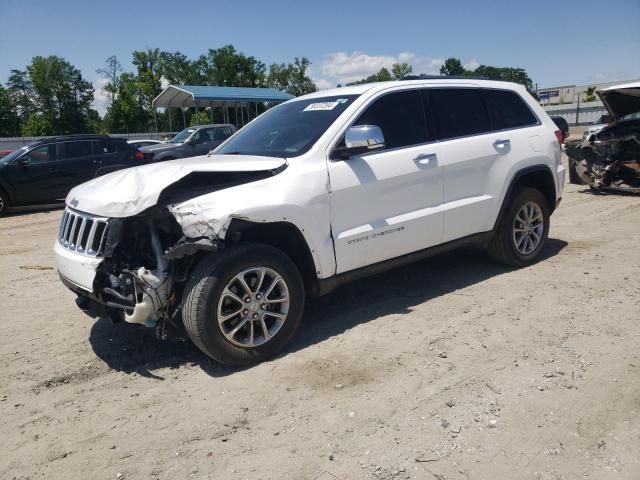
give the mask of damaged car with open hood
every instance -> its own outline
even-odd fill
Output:
[[[640,81],[606,88],[596,91],[614,121],[596,132],[585,136],[583,142],[567,145],[567,151],[570,161],[570,178],[573,183],[589,185],[592,190],[603,192],[611,191],[640,194]]]
[[[159,338],[188,338],[207,355],[225,364],[247,365],[265,360],[281,351],[293,336],[301,321],[306,297],[326,294],[339,285],[451,249],[471,246],[486,247],[493,258],[512,267],[528,266],[539,259],[549,232],[550,216],[561,200],[565,170],[560,159],[560,131],[523,86],[504,82],[426,77],[410,80],[359,85],[305,95],[274,107],[252,121],[208,155],[151,164],[115,172],[79,185],[69,193],[54,250],[59,274],[63,284],[77,294],[77,305],[93,316],[152,327]]]

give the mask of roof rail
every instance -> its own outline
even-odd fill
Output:
[[[421,74],[419,75],[409,75],[405,76],[400,80],[434,80],[453,79],[476,80],[489,80],[489,78],[485,76],[481,77],[467,76],[458,76],[436,75],[431,75]]]
[[[96,138],[112,138],[107,135],[101,134],[71,134],[69,135],[65,135],[46,137],[41,138],[35,141],[40,142],[50,141],[71,140],[85,139]]]

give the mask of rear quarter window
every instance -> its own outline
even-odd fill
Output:
[[[482,93],[489,111],[494,130],[499,130],[523,127],[537,124],[538,120],[522,98],[516,92],[505,90],[484,90]]]
[[[435,124],[438,140],[474,135],[491,131],[491,124],[488,113],[480,93],[477,89],[463,88],[431,88],[426,91]]]

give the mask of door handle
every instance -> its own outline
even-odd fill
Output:
[[[495,147],[499,147],[503,146],[510,145],[510,139],[498,139],[494,141],[493,144]]]
[[[418,155],[414,158],[414,162],[421,165],[426,165],[432,160],[436,160],[438,156],[434,153],[424,153]]]

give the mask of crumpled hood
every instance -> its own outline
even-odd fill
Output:
[[[613,118],[617,120],[629,114],[640,112],[640,81],[627,84],[614,86],[599,90],[596,92]]]
[[[286,160],[281,158],[234,155],[201,156],[151,164],[117,171],[84,183],[71,190],[66,199],[66,205],[85,213],[112,218],[122,218],[135,215],[156,204],[160,195],[164,189],[193,172],[257,172],[277,169],[286,164]]]

